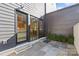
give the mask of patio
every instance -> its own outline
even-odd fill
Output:
[[[74,46],[75,45],[72,45],[68,44],[55,41],[52,41],[48,43],[42,42],[44,41],[40,41],[36,43],[35,43],[32,48],[26,50],[16,55],[19,56],[73,56],[71,55],[76,56],[78,55]]]

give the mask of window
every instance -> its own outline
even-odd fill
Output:
[[[43,27],[43,22],[38,18],[34,16],[26,14],[20,11],[21,12],[17,11],[17,42],[19,43],[23,42],[27,40],[28,41],[32,41],[38,39],[39,37],[43,37],[43,33],[44,35],[43,30],[44,32]]]
[[[27,15],[21,12],[18,12],[17,10],[17,42],[21,42],[26,41],[27,37]]]
[[[38,29],[38,19],[36,17],[32,16],[30,16],[30,39],[31,41],[34,40],[38,39],[39,36],[37,35],[39,34]]]

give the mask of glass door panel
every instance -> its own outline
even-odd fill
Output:
[[[30,39],[31,41],[34,40],[38,39],[38,19],[32,16],[30,16]]]
[[[26,31],[27,33],[27,20],[26,22],[27,18],[27,15],[19,12],[17,12],[17,42],[19,42],[26,41],[27,35]]]

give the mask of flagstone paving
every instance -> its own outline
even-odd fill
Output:
[[[78,55],[74,46],[75,45],[72,45],[60,42],[54,41],[52,41],[48,43],[46,43],[42,41],[35,43],[32,48],[26,50],[16,55],[19,56],[77,56]]]

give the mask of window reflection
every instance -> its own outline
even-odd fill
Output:
[[[17,42],[25,41],[26,39],[26,35],[27,28],[26,24],[27,26],[26,19],[26,15],[22,13],[18,12],[17,13],[17,33],[18,31],[17,36]]]
[[[31,41],[37,39],[38,39],[38,19],[32,16],[30,16],[30,39]]]
[[[33,16],[24,14],[20,12],[17,12],[17,42],[22,42],[27,40],[28,41],[32,41],[44,36],[43,22],[38,18],[37,18]],[[27,17],[28,15],[28,19]],[[28,22],[27,23],[27,21],[28,21]]]

